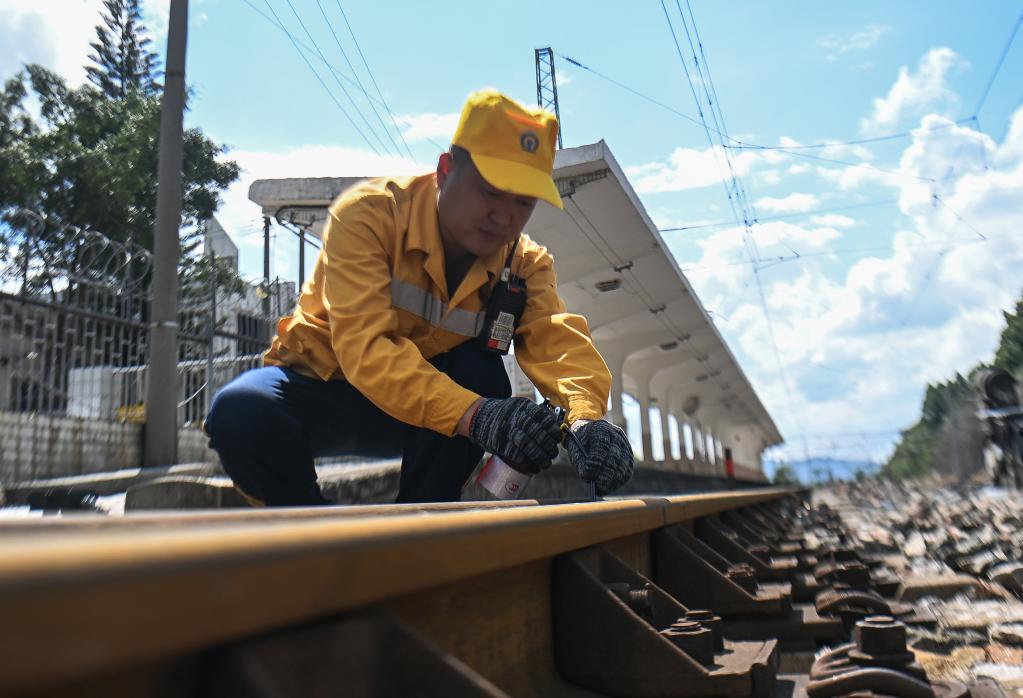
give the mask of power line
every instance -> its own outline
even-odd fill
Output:
[[[373,152],[379,155],[379,151],[365,135],[334,95],[301,50],[291,33],[286,30],[285,31],[296,50],[309,69],[334,103],[367,144]],[[276,12],[270,4],[269,0],[264,0],[268,8],[273,15],[280,27],[284,30],[284,26]],[[321,52],[319,53],[322,60],[326,61]]]
[[[410,158],[415,159],[401,131],[398,127],[393,113],[388,105],[363,52],[352,27],[341,5],[340,0],[336,0],[338,8],[344,20],[362,61],[382,103],[390,118],[393,126],[401,139]]]
[[[345,75],[321,55],[315,55],[315,51],[301,40],[294,36],[280,20],[272,10],[274,17],[270,17],[250,0],[240,0],[268,22],[286,35],[301,55],[303,50],[319,60],[335,75],[349,83],[353,88],[358,87],[356,83]],[[423,138],[441,151],[446,150],[446,146],[440,144],[428,136]],[[413,126],[412,122],[407,119],[392,114],[393,118],[407,126]],[[366,98],[386,108],[386,104],[369,94],[365,93]],[[312,72],[317,75],[315,71]]]
[[[699,120],[596,70],[580,61],[563,54],[557,54],[563,59],[573,65],[621,88],[694,124],[705,128],[731,143],[722,143],[720,147],[735,150],[767,151],[778,152],[798,157],[866,169],[905,178],[934,183],[934,178],[917,176],[897,170],[888,169],[862,162],[853,162],[843,159],[798,152],[804,150],[865,144],[909,137],[917,133],[916,129],[871,138],[804,144],[771,146],[738,140],[729,136],[724,129],[709,126]],[[952,123],[929,128],[926,133],[942,130],[976,121],[976,115],[955,120]],[[711,93],[716,101],[716,94],[711,81]],[[677,38],[671,26],[678,51]],[[688,69],[680,56],[687,73]],[[701,109],[700,117],[704,116]]]
[[[321,0],[315,0],[318,8],[340,52],[353,75],[363,95],[368,94],[356,70],[352,64],[333,27],[333,23],[329,20],[322,6]],[[396,153],[400,156],[401,152],[400,148],[397,144],[380,115],[372,101],[367,100],[381,127],[384,133],[388,138]]]
[[[728,145],[736,149],[765,150],[781,150],[785,151],[867,144],[912,136],[920,129],[909,130],[871,138],[858,138],[847,140],[838,140],[813,143],[802,143],[791,145],[768,145],[738,139],[721,132],[716,132],[736,145]],[[579,60],[559,52],[559,56],[577,68],[593,75],[661,108],[666,111],[697,126],[704,127],[699,119],[679,111],[673,106],[642,92],[591,67]],[[974,117],[968,117],[949,124],[938,125],[924,132],[938,131],[969,123]]]
[[[862,162],[858,163],[840,159],[815,155],[798,151],[794,151],[784,147],[762,148],[758,146],[738,146],[724,145],[724,149],[735,150],[769,150],[793,156],[820,161],[829,162],[867,169],[896,176],[928,182],[936,182],[934,178],[914,175],[896,170],[881,168]]]
[[[974,111],[974,116],[979,114],[985,102],[1015,38],[1020,27],[1023,22],[1023,10],[1020,15],[1010,34],[1006,44],[1003,49]]]
[[[627,85],[599,72],[592,68],[568,56],[561,54],[556,54],[566,61],[576,66],[581,69],[589,72],[637,96],[662,108],[698,126],[701,125],[697,119],[674,108],[654,98],[640,92],[632,88]]]
[[[380,144],[383,149],[387,152],[387,147],[370,123],[359,107],[354,99],[338,78],[336,73],[332,71],[331,75],[367,128],[374,136]],[[292,0],[285,0],[291,9],[317,54],[326,62],[325,56],[305,24],[294,5]]]
[[[871,202],[828,208],[788,214],[779,214],[772,216],[759,216],[752,220],[754,224],[787,219],[857,209],[894,203],[899,200],[894,198]],[[713,227],[721,227],[733,225],[735,221],[721,221],[712,223],[706,223],[689,226],[658,228],[659,232],[675,232]]]
[[[736,260],[719,264],[687,266],[680,269],[684,272],[697,271],[748,265],[756,263],[765,263],[773,265],[791,261],[812,259],[819,257],[865,254],[873,252],[890,251],[896,249],[896,245],[879,245],[867,247],[832,250],[825,250],[788,256],[768,257],[761,258],[758,262],[752,262],[748,260]],[[948,239],[922,242],[914,244],[903,244],[901,248],[911,248],[941,246],[946,246],[950,249],[981,244],[992,238],[988,237],[982,239],[971,238],[958,240]]]
[[[745,188],[735,170],[724,140],[733,140],[727,135],[725,122],[716,96],[704,47],[699,39],[695,17],[687,0],[687,7],[702,59],[702,65],[697,57],[691,34],[679,1],[675,1],[693,57],[695,67],[701,81],[711,114],[716,126],[714,130],[721,139],[720,143],[731,181],[731,190],[726,185],[726,194],[737,223],[741,222],[745,230],[743,240],[752,261],[760,260],[752,228],[751,219],[755,218],[755,213],[748,201]],[[753,263],[752,270],[780,378],[786,394],[790,414],[796,419],[801,436],[803,432],[802,422],[797,418],[793,408],[792,391],[780,357],[780,353],[774,332],[773,322],[764,292],[757,264]],[[681,64],[695,102],[709,142],[716,158],[716,151],[697,92],[685,60],[673,25],[663,0],[659,0]],[[804,452],[808,454],[806,439],[802,437]]]
[[[982,233],[954,209],[945,202],[937,193],[932,193],[932,199],[954,215],[960,223],[965,225],[973,231],[982,241],[987,239],[985,235]]]
[[[740,140],[734,140],[738,148],[762,150],[778,150],[789,151],[807,149],[815,149],[859,145],[900,139],[912,136],[919,129],[912,129],[882,136],[842,141],[831,141],[806,144],[800,144],[771,146],[745,142]],[[927,132],[943,130],[974,121],[974,117],[966,117],[947,124],[939,125],[928,129]]]

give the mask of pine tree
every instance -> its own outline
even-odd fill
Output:
[[[142,23],[138,0],[104,0],[102,23],[96,26],[97,40],[90,44],[94,52],[88,57],[95,64],[86,67],[88,78],[105,96],[114,99],[123,99],[132,92],[139,91],[147,95],[154,95],[161,89],[156,80],[156,55],[149,50],[150,40]]]
[[[1016,305],[1015,313],[1004,311],[1006,326],[1002,333],[994,362],[995,366],[1023,378],[1023,298]]]

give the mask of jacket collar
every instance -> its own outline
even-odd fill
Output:
[[[504,261],[510,249],[511,242],[485,258],[477,258],[456,291],[454,297],[449,299],[444,264],[444,254],[437,210],[437,189],[435,172],[421,177],[424,181],[414,189],[409,228],[405,237],[404,251],[418,250],[426,253],[427,257],[424,263],[424,269],[445,300],[455,307],[489,282],[491,278],[499,276]]]
[[[435,173],[431,173],[418,178],[412,189],[412,197],[408,231],[405,237],[404,248],[406,252],[413,250],[419,250],[429,254],[441,244],[441,240],[437,210],[437,189]]]

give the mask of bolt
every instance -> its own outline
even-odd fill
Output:
[[[744,562],[739,564],[730,566],[726,572],[726,577],[748,593],[754,595],[757,593],[758,585],[756,574],[752,567]]]
[[[672,624],[671,628],[679,632],[688,633],[692,633],[700,630],[702,626],[698,621],[692,620],[688,620],[684,617]]]
[[[711,630],[714,637],[714,643],[715,649],[720,651],[724,649],[724,642],[722,630],[722,619],[711,611],[707,610],[689,610],[682,620],[699,622],[702,626]]]
[[[699,622],[680,619],[669,628],[660,632],[661,635],[670,641],[679,649],[684,652],[691,658],[702,665],[711,665],[714,660],[714,633],[708,628],[703,627]]]
[[[883,615],[876,615],[867,617],[857,622],[855,629],[855,640],[858,650],[866,655],[877,656],[886,656],[902,654],[907,651],[906,643],[907,633],[906,626],[892,617]]]
[[[613,593],[635,613],[642,615],[652,610],[652,597],[650,593],[650,587],[649,583],[638,589],[632,589],[628,583],[624,582],[614,582],[606,585],[609,590]]]

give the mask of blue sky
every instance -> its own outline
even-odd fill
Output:
[[[847,163],[811,159],[782,151],[731,151],[734,166],[762,223],[753,228],[760,261],[754,265],[734,224],[663,233],[786,438],[782,456],[822,455],[884,458],[898,429],[914,422],[924,386],[991,356],[1001,325],[1001,314],[1023,290],[1023,252],[1019,243],[1023,188],[1023,38],[1013,45],[979,112],[978,104],[1023,7],[1021,1],[999,2],[690,2],[728,132],[736,140],[773,146],[845,141],[913,131],[908,137],[868,144],[799,151]],[[283,33],[253,8],[280,19],[301,43],[311,43],[285,0],[192,0],[188,79],[195,92],[188,120],[228,146],[245,169],[244,179],[228,193],[220,218],[241,245],[243,271],[257,277],[262,269],[257,209],[244,198],[249,181],[260,177],[386,174],[428,168],[448,138],[462,100],[470,90],[490,84],[531,103],[535,99],[533,49],[551,45],[556,53],[565,146],[607,140],[658,226],[668,228],[721,223],[731,218],[721,182],[723,155],[710,149],[702,128],[562,59],[564,55],[694,118],[697,114],[660,2],[381,3],[350,0],[341,3],[390,108],[398,116],[414,159],[372,152],[392,143],[355,87],[343,81],[371,126],[365,125],[315,52],[306,57],[368,137],[360,137]],[[43,62],[78,83],[99,0],[0,0],[0,79],[9,76],[23,60]],[[328,61],[346,76],[351,73],[321,13],[320,5],[366,86],[374,91],[334,0],[290,0]],[[147,0],[145,13],[162,51],[168,0]],[[274,273],[295,275],[294,253],[279,238]],[[769,328],[756,290],[755,265],[772,321]],[[679,5],[665,4],[680,33]]]

